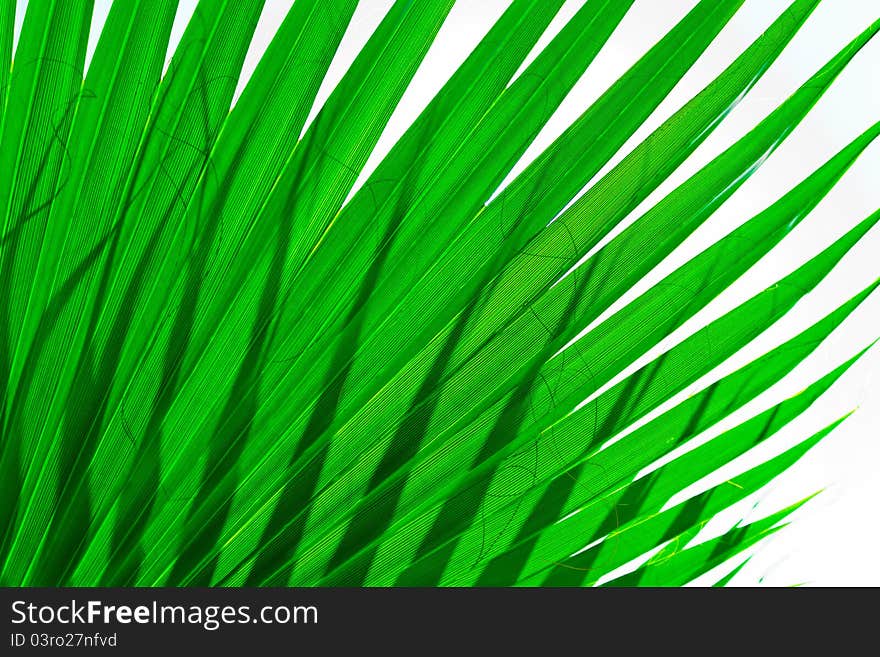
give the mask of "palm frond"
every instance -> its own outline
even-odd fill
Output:
[[[878,19],[757,124],[695,173],[643,209],[771,67],[820,3],[797,0],[718,75],[653,131],[619,156],[735,16],[745,0],[701,0],[518,174],[523,157],[633,8],[633,0],[587,0],[546,43],[541,43],[563,0],[514,0],[377,165],[380,142],[455,3],[395,1],[324,102],[316,101],[356,14],[357,1],[296,0],[252,74],[242,70],[263,9],[263,0],[200,0],[163,74],[178,3],[174,0],[114,2],[85,72],[93,2],[30,0],[12,60],[14,1],[0,4],[0,161],[0,363],[3,503],[0,515],[0,581],[9,585],[682,585],[770,536],[798,505],[701,541],[707,522],[770,483],[836,427],[842,419],[728,480],[669,504],[803,415],[867,350],[858,353],[790,397],[706,441],[700,436],[764,393],[805,360],[876,288],[839,291],[843,304],[794,337],[680,401],[674,400],[774,325],[827,276],[880,218],[875,212],[783,278],[638,367],[632,368],[762,260],[805,219],[880,134],[876,123],[760,212],[630,300],[631,291],[693,235],[770,158],[880,28]]]

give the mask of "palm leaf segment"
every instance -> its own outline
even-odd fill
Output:
[[[858,355],[771,409],[687,452],[692,440],[792,371],[874,288],[863,289],[801,334],[620,436],[761,333],[815,286],[879,218],[875,213],[788,276],[625,377],[620,373],[700,310],[781,241],[815,206],[880,131],[874,126],[758,214],[613,314],[612,305],[697,229],[772,154],[880,26],[869,27],[752,130],[619,232],[614,230],[677,169],[761,77],[815,8],[817,0],[798,0],[720,75],[598,179],[594,180],[739,10],[742,0],[702,0],[519,175],[496,191],[629,10],[632,1],[588,0],[529,64],[519,71],[562,2],[516,0],[369,176],[364,167],[453,2],[395,2],[311,123],[306,118],[358,3],[297,0],[234,106],[233,97],[263,3],[259,0],[201,0],[163,76],[163,64],[177,7],[172,1],[114,2],[83,81],[91,2],[30,0],[14,60],[0,78],[0,363],[3,501],[0,528],[3,584],[94,585],[488,585],[593,584],[640,555],[661,551],[613,584],[682,584],[774,532],[791,508],[703,543],[692,540],[707,521],[792,465],[834,425],[723,484],[666,509],[668,500],[787,425],[834,383]],[[14,1],[2,0],[0,54],[10,62]]]

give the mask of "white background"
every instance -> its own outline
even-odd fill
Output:
[[[707,528],[708,534],[721,532],[739,519],[757,519],[819,490],[825,491],[793,516],[793,524],[761,544],[732,583],[746,585],[880,585],[880,531],[877,524],[877,504],[880,500],[880,435],[880,347],[873,348],[812,409],[761,448],[762,457],[780,451],[853,409],[858,411],[793,468]],[[691,238],[621,302],[626,301],[775,200],[880,118],[880,37],[864,48],[802,123],[761,169]],[[626,221],[631,221],[756,124],[847,43],[880,16],[877,0],[825,0],[761,81],[700,149]],[[659,347],[664,349],[780,278],[880,206],[880,146],[872,144],[820,206],[752,271]],[[556,137],[621,74],[696,4],[696,0],[638,0],[618,29],[515,169],[514,175]],[[458,0],[382,137],[365,173],[371,170],[509,4],[509,0]],[[880,229],[875,229],[851,252],[827,280],[766,334],[683,395],[689,394],[797,333],[880,276]],[[724,69],[791,3],[787,0],[748,0],[694,67],[611,165]],[[730,427],[798,390],[880,337],[880,294],[874,294],[802,367],[718,428]],[[312,117],[391,4],[388,0],[362,0],[314,106]],[[242,87],[293,0],[267,0],[245,67]],[[536,53],[584,1],[569,0],[537,46]],[[172,36],[172,47],[177,43],[196,1],[182,0]],[[97,0],[89,54],[109,9],[110,0]],[[748,455],[730,470],[696,487],[702,489],[756,462]],[[20,28],[25,2],[18,0],[16,30]],[[658,353],[656,349],[634,364],[630,371]],[[698,581],[706,584],[718,578],[720,571]]]

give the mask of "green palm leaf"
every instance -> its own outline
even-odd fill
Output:
[[[880,219],[873,213],[796,270],[630,373],[630,366],[667,339],[761,260],[812,212],[880,132],[876,124],[753,217],[625,304],[621,300],[714,214],[786,139],[880,27],[869,26],[745,135],[639,215],[627,221],[705,141],[787,47],[819,2],[797,0],[703,89],[621,158],[616,157],[728,24],[745,0],[702,0],[515,177],[511,173],[632,8],[632,1],[587,0],[531,58],[562,1],[514,0],[381,161],[372,166],[381,139],[454,3],[395,1],[323,104],[315,105],[359,3],[296,0],[235,102],[263,0],[201,0],[163,73],[177,2],[114,2],[85,72],[92,3],[30,0],[13,59],[13,2],[0,9],[0,344],[2,513],[0,519],[0,582],[10,585],[681,585],[723,563],[775,531],[793,507],[704,541],[701,532],[711,519],[773,481],[840,422],[672,507],[668,503],[773,436],[816,402],[865,351],[805,386],[804,390],[705,442],[699,436],[762,394],[807,358],[875,289],[841,290],[839,307],[793,338],[663,411],[662,407],[763,333],[815,287]]]

